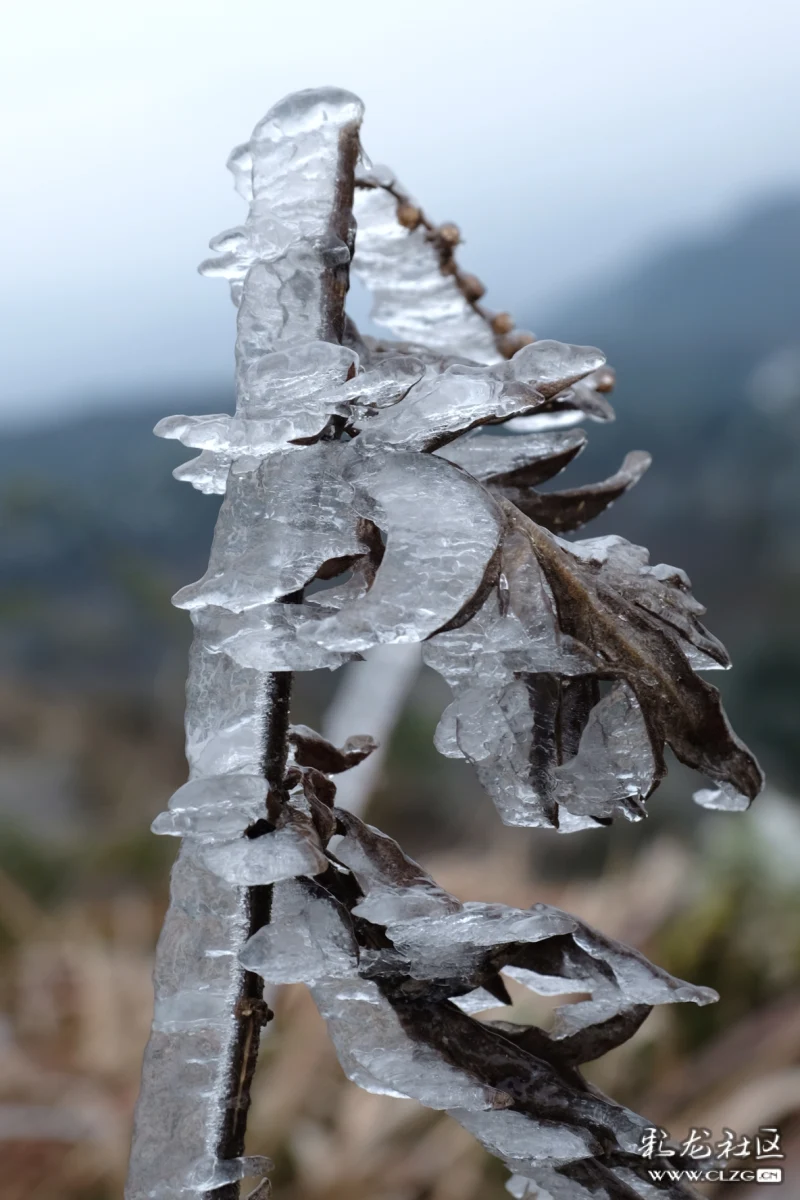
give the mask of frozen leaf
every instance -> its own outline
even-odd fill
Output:
[[[173,599],[177,606],[190,609],[213,606],[237,612],[274,600],[307,584],[329,558],[363,555],[365,548],[359,540],[357,519],[352,504],[352,489],[342,477],[342,447],[335,443],[322,443],[304,448],[284,451],[232,472],[214,535],[209,567],[201,581],[181,589]]]
[[[763,780],[757,763],[729,727],[717,690],[695,673],[682,648],[687,642],[718,661],[724,654],[697,619],[697,605],[688,591],[685,577],[663,568],[648,568],[646,552],[619,539],[598,539],[594,542],[564,544],[529,521],[524,526],[554,596],[561,628],[603,659],[606,678],[623,678],[637,698],[649,733],[656,766],[656,782],[664,773],[663,746],[668,744],[680,760],[721,783],[726,783],[752,800],[760,791]]]
[[[356,766],[372,753],[377,747],[373,738],[367,735],[357,735],[349,737],[341,749],[334,746],[315,731],[304,725],[298,725],[291,728],[289,734],[289,741],[294,750],[294,761],[301,767],[311,767],[328,774],[337,774]]]
[[[411,389],[402,401],[379,412],[363,424],[360,441],[365,447],[390,446],[406,450],[432,451],[480,424],[501,422],[526,411],[534,411],[568,383],[593,370],[603,359],[602,353],[591,347],[572,346],[550,341],[540,341],[520,349],[508,363],[484,367],[455,362],[442,372],[432,373]]]
[[[434,1048],[408,1036],[392,1005],[374,982],[355,978],[347,981],[321,983],[312,988],[312,994],[323,1017],[343,1068],[348,1077],[367,1091],[401,1097],[412,1097],[429,1107],[439,1109],[462,1107],[473,1109],[489,1108],[492,1098],[492,1091],[463,1071],[451,1067]]]
[[[615,412],[606,398],[606,393],[613,389],[614,373],[608,366],[603,366],[552,397],[545,411],[515,419],[507,425],[513,433],[528,433],[565,428],[578,423],[585,417],[601,422],[614,421]]]
[[[299,983],[314,984],[321,980],[348,979],[358,972],[358,950],[352,927],[341,907],[324,889],[309,881],[287,881],[277,884],[273,889],[270,923],[254,933],[240,953],[240,962],[249,970],[259,972],[272,983]]]
[[[758,768],[727,726],[716,691],[696,675],[694,667],[728,663],[724,650],[697,620],[703,609],[692,597],[685,575],[669,567],[649,567],[646,553],[616,537],[564,544],[509,508],[510,524],[503,542],[500,587],[464,627],[435,636],[425,646],[426,661],[447,678],[456,696],[437,729],[436,744],[442,753],[470,759],[508,824],[553,825],[567,833],[621,816],[635,821],[645,814],[642,803],[663,776],[665,740],[689,764],[718,779],[730,772],[733,790],[754,796],[761,785]],[[601,701],[598,680],[622,681]]]
[[[511,529],[503,540],[500,585],[467,624],[433,637],[424,647],[425,661],[447,679],[455,699],[442,716],[434,742],[444,755],[466,758],[475,765],[478,777],[496,804],[505,823],[535,826],[556,826],[565,831],[597,825],[590,815],[568,819],[566,812],[559,812],[553,768],[577,749],[578,740],[569,734],[586,698],[586,684],[578,678],[597,671],[597,658],[561,631],[557,621],[554,599],[529,544]]]
[[[336,857],[351,869],[366,895],[357,910],[360,916],[380,924],[461,909],[460,903],[436,885],[417,863],[407,857],[393,840],[362,821],[352,813],[337,809],[336,815],[345,837],[337,848]]]
[[[651,463],[651,456],[638,450],[627,455],[619,471],[602,482],[565,491],[540,493],[529,487],[494,485],[497,493],[512,503],[533,521],[556,533],[575,530],[601,514],[623,494],[640,480]]]
[[[646,723],[635,695],[627,684],[615,684],[610,692],[592,707],[582,731],[575,755],[553,768],[554,790],[557,801],[572,814],[590,816],[596,820],[613,818],[621,811],[628,819],[636,820],[646,815],[640,798],[650,794],[656,774],[656,763]]]
[[[551,478],[565,468],[585,447],[587,439],[584,431],[574,430],[567,432],[546,432],[512,436],[477,434],[454,441],[438,451],[438,455],[456,464],[480,481],[502,487],[522,487],[535,486]]]
[[[356,509],[387,532],[386,550],[372,586],[362,598],[302,634],[339,652],[360,651],[379,643],[421,641],[479,603],[489,587],[503,524],[498,509],[484,488],[448,463],[433,456],[396,452],[353,459],[345,476],[357,487]]]

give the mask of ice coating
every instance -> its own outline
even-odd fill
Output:
[[[331,896],[300,881],[286,881],[273,888],[271,921],[254,934],[240,953],[240,960],[245,967],[262,974],[273,983],[299,983],[314,984],[321,980],[347,979],[357,973],[358,952],[354,934]]]
[[[482,482],[535,486],[549,479],[567,466],[586,446],[587,435],[580,430],[522,434],[512,437],[480,433],[458,439],[437,451],[439,455],[458,465]]]
[[[744,808],[761,784],[759,769],[728,727],[716,693],[694,672],[728,663],[724,650],[702,626],[687,577],[616,537],[567,542],[556,536],[595,516],[641,477],[650,457],[634,451],[610,480],[569,491],[538,493],[586,444],[577,419],[609,420],[612,377],[597,349],[504,334],[510,321],[480,308],[480,282],[460,274],[451,254],[459,230],[431,227],[389,173],[358,176],[355,264],[375,300],[375,313],[402,341],[363,339],[343,311],[355,231],[351,207],[362,105],[351,94],[328,88],[287,97],[228,160],[237,191],[250,204],[245,223],[216,237],[202,272],[228,279],[237,305],[236,413],[165,418],[156,431],[201,452],[174,473],[203,492],[224,495],[207,573],[175,596],[195,625],[185,713],[189,779],[154,823],[154,831],[183,838],[155,970],[156,1007],[135,1128],[127,1200],[193,1199],[222,1189],[233,1200],[240,1180],[269,1166],[243,1154],[249,1074],[265,1013],[258,979],[310,986],[348,1076],[363,1087],[447,1110],[513,1171],[516,1195],[630,1197],[643,1191],[632,1157],[645,1122],[588,1086],[579,1068],[629,1039],[656,1003],[713,1001],[714,993],[675,978],[558,908],[459,902],[381,832],[334,808],[335,775],[362,760],[375,743],[355,737],[339,748],[290,721],[288,679],[295,670],[333,669],[379,643],[418,642],[454,693],[435,736],[441,752],[470,759],[506,822],[574,830],[644,815],[643,801],[663,776],[665,743],[714,782],[695,797],[708,808]],[[587,995],[558,1009],[552,1031],[474,1015],[509,1004],[508,979],[548,996]],[[469,433],[478,426],[502,423],[514,436]]]
[[[198,583],[182,588],[174,598],[176,606],[191,609],[213,605],[236,613],[275,600],[306,585],[328,559],[362,554],[365,550],[358,537],[357,516],[352,504],[353,489],[342,476],[342,446],[326,441],[313,446],[282,451],[232,471],[214,535],[208,571]]]
[[[276,602],[256,605],[240,613],[232,613],[225,609],[212,606],[197,610],[192,614],[195,627],[202,630],[212,651],[223,654],[241,666],[254,668],[261,672],[335,669],[353,657],[352,653],[328,650],[322,641],[317,639],[316,630],[326,615],[333,616],[337,609],[336,604],[325,603],[335,588],[321,594],[326,600],[315,604],[311,601],[289,604]]]
[[[471,428],[490,421],[500,422],[543,406],[549,396],[576,378],[593,370],[604,357],[596,349],[543,341],[521,348],[508,363],[482,367],[454,362],[441,372],[429,372],[398,404],[382,409],[362,425],[361,443],[365,446],[390,446],[404,450],[433,451]]]
[[[347,406],[340,393],[348,374],[355,364],[356,356],[349,348],[325,342],[312,342],[287,351],[267,353],[257,358],[239,392],[238,415],[214,414],[191,417],[177,416],[166,418],[157,425],[155,431],[159,436],[179,440],[182,444],[233,459],[248,456],[263,457],[302,439],[310,439],[322,433],[331,416],[346,414]]]
[[[380,643],[421,641],[456,617],[482,591],[497,549],[503,525],[499,511],[485,489],[445,461],[431,456],[400,451],[354,459],[347,475],[359,489],[354,507],[387,532],[386,550],[372,587],[364,596],[306,633],[335,651],[359,651]]]
[[[235,153],[238,189],[253,198],[245,226],[226,237],[217,272],[227,276],[241,302],[237,325],[235,418],[169,420],[164,431],[201,444],[202,456],[178,472],[208,492],[219,492],[230,482],[216,536],[211,581],[187,598],[200,613],[215,599],[226,612],[236,612],[302,585],[330,554],[360,552],[344,499],[325,490],[336,474],[331,455],[319,450],[320,471],[297,468],[283,442],[319,433],[340,402],[329,398],[352,370],[353,354],[341,348],[341,275],[347,268],[352,217],[339,181],[355,160],[361,104],[347,92],[326,89],[298,94],[278,104],[256,128],[248,149]],[[266,732],[280,725],[280,695],[271,676],[209,648],[202,620],[196,624],[187,691],[186,742],[193,794],[184,793],[165,820],[164,832],[187,832],[172,877],[170,905],[155,960],[155,1022],[145,1055],[125,1200],[197,1200],[213,1189],[261,1172],[266,1163],[241,1159],[243,1135],[229,1131],[230,1079],[239,1075],[244,1046],[258,1038],[262,1017],[254,977],[245,973],[236,956],[263,917],[258,915],[258,889],[242,885],[281,875],[265,837],[284,841],[282,871],[320,867],[322,852],[289,826],[259,838],[230,837],[239,824],[255,814],[258,791],[251,778],[263,774]],[[300,506],[292,506],[284,490],[287,478],[297,481],[320,523],[314,528]],[[285,481],[267,497],[265,479]],[[217,828],[211,815],[215,795],[219,800]],[[272,467],[261,467],[263,453],[276,460]]]
[[[597,823],[581,804],[571,820],[566,818],[576,793],[563,781],[558,791],[554,771],[559,759],[556,736],[562,688],[558,676],[581,678],[597,669],[595,657],[560,631],[553,595],[528,544],[509,531],[503,543],[500,586],[491,592],[481,609],[462,627],[435,635],[424,646],[425,661],[448,681],[455,698],[443,714],[435,736],[435,745],[445,756],[465,758],[474,764],[480,781],[492,797],[505,824],[556,827],[565,831],[595,827]]]
[[[598,1171],[605,1158],[634,1152],[646,1122],[589,1089],[575,1067],[617,1044],[641,1024],[652,1004],[679,1001],[709,1003],[715,995],[672,978],[643,958],[559,910],[538,904],[531,911],[478,903],[462,904],[443,890],[390,839],[348,812],[335,812],[343,839],[336,847],[337,861],[352,870],[364,895],[351,912],[321,882],[302,880],[277,885],[271,925],[255,933],[241,953],[242,961],[268,978],[309,984],[348,1077],[366,1089],[383,1094],[414,1097],[430,1107],[445,1109],[513,1170],[530,1177],[542,1166],[568,1166],[586,1161]],[[507,1002],[497,969],[546,994],[589,992],[592,999],[560,1008],[553,1033],[500,1021],[476,1023],[468,1013]],[[474,1055],[474,1046],[483,1042],[487,1053]]]
[[[357,97],[341,89],[325,88],[293,94],[274,107],[255,128],[249,142],[235,149],[228,162],[238,191],[251,205],[245,224],[212,238],[211,248],[220,251],[220,255],[201,264],[201,273],[230,279],[235,299],[241,295],[241,285],[254,261],[273,262],[293,246],[312,244],[328,230],[334,209],[339,168],[339,144],[342,131],[360,124],[364,107]],[[273,314],[267,310],[262,316],[269,319]]]
[[[697,620],[702,611],[684,574],[664,565],[650,567],[647,552],[615,536],[569,543],[552,537],[509,505],[497,586],[465,625],[435,634],[425,645],[425,661],[446,678],[455,695],[438,726],[435,743],[442,754],[469,759],[506,823],[556,827],[565,834],[619,817],[635,821],[646,815],[643,803],[664,774],[663,745],[668,742],[683,760],[718,779],[724,788],[701,793],[698,802],[709,807],[743,808],[762,783],[758,767],[727,726],[717,695],[694,671],[727,663],[726,651]],[[471,464],[491,487],[526,470],[519,458],[502,459],[502,446],[473,453]],[[601,699],[598,682],[617,677],[626,680]],[[503,441],[514,439],[480,437],[474,442]]]
[[[391,172],[379,169],[372,175],[365,171],[356,190],[354,209],[358,227],[357,245],[352,270],[373,296],[372,320],[390,330],[397,338],[431,348],[440,353],[462,356],[475,362],[488,363],[499,361],[501,357],[489,326],[468,303],[453,277],[442,272],[439,254],[422,226],[409,230],[397,221],[397,199],[384,186],[372,186],[376,177],[397,188]]]

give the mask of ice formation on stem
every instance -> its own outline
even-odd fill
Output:
[[[175,596],[195,624],[185,717],[190,776],[153,829],[183,838],[155,969],[156,1007],[135,1124],[127,1200],[238,1196],[240,1179],[267,1173],[268,1163],[243,1156],[249,1089],[266,1009],[261,983],[305,982],[312,990],[348,1075],[364,1087],[447,1110],[510,1167],[514,1196],[630,1198],[652,1194],[635,1149],[645,1123],[586,1083],[579,1067],[629,1038],[656,1003],[713,1001],[710,990],[683,983],[560,910],[458,902],[386,837],[335,805],[335,775],[361,762],[374,745],[355,736],[339,750],[311,730],[289,724],[291,671],[336,667],[379,644],[417,643],[454,692],[435,737],[440,752],[471,761],[505,822],[573,831],[641,817],[665,770],[664,746],[714,782],[696,796],[707,807],[745,808],[762,786],[758,765],[729,728],[716,691],[697,672],[729,665],[723,647],[704,629],[686,576],[619,538],[564,540],[640,480],[649,456],[630,453],[615,476],[591,487],[543,493],[536,489],[567,466],[587,440],[576,420],[610,420],[613,377],[600,351],[514,334],[510,317],[484,308],[482,285],[455,262],[456,226],[434,227],[389,171],[358,168],[361,103],[347,92],[325,89],[291,96],[272,109],[228,163],[250,210],[244,224],[215,238],[203,273],[228,278],[238,311],[235,414],[166,418],[156,430],[202,452],[175,473],[201,490],[224,494],[207,573]],[[504,976],[546,995],[589,993],[590,999],[562,1006],[551,1031],[475,1015],[509,1003]],[[344,313],[350,260],[375,298],[375,318],[403,341],[363,338]]]

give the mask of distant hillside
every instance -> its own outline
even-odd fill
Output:
[[[800,642],[796,614],[800,609],[800,387],[768,415],[751,401],[753,374],[773,353],[800,343],[800,197],[784,197],[752,210],[723,230],[662,250],[630,274],[532,323],[541,336],[601,345],[619,372],[615,425],[590,425],[591,446],[568,474],[573,484],[612,470],[631,447],[652,450],[655,464],[636,491],[587,532],[615,531],[650,546],[654,558],[687,567],[698,595],[710,606],[709,624],[730,644],[738,669],[723,681],[735,723],[789,777],[800,764],[794,731],[800,721]],[[168,412],[227,410],[230,396],[165,395],[159,405],[111,410],[30,432],[7,434],[0,443],[0,512],[6,532],[0,552],[3,621],[0,648],[14,669],[54,678],[146,680],[156,667],[162,647],[188,637],[187,622],[169,609],[168,596],[177,584],[199,576],[205,565],[217,502],[171,480],[170,469],[190,453],[152,436],[153,422]]]
[[[694,358],[705,353],[757,360],[779,346],[800,338],[800,195],[779,197],[750,209],[718,229],[666,247],[641,263],[634,271],[567,303],[546,322],[546,332],[538,321],[538,331],[567,340],[595,342],[613,352],[636,345],[649,355],[675,350]]]

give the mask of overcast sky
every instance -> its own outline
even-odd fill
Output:
[[[221,381],[230,377],[233,325],[225,285],[195,275],[209,237],[243,216],[223,161],[271,104],[289,90],[332,83],[359,92],[368,107],[363,140],[373,162],[388,161],[436,220],[458,220],[468,240],[460,260],[489,284],[488,302],[532,318],[586,281],[618,271],[654,243],[722,219],[759,195],[800,183],[798,147],[800,7],[797,0],[457,0],[259,0],[136,0],[135,5],[112,0],[17,1],[6,7],[0,51],[4,114],[0,127],[3,244],[0,283],[2,420],[27,420],[91,403]]]

